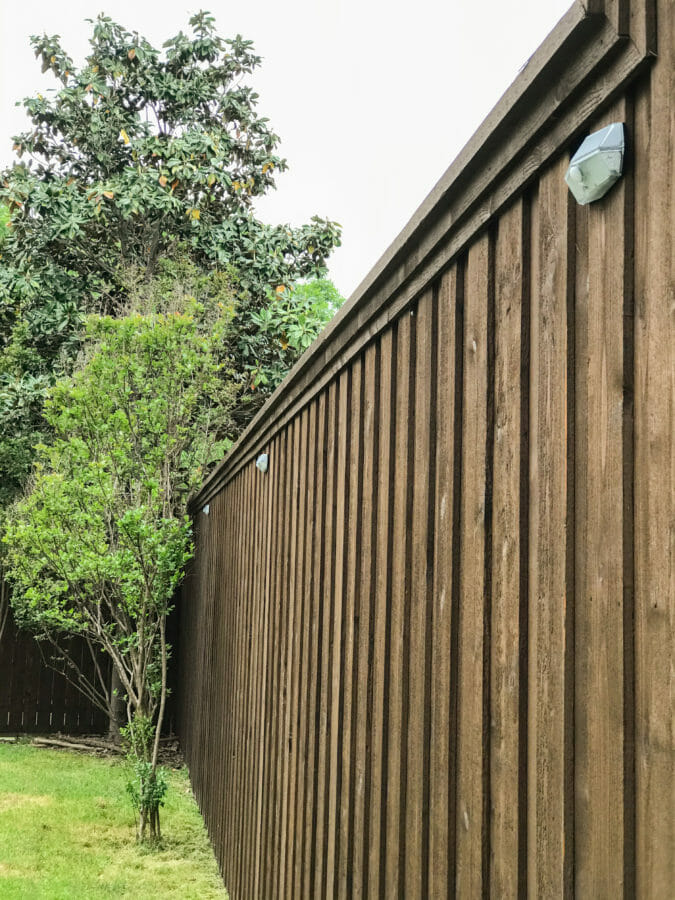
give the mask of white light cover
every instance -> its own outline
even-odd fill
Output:
[[[614,123],[590,135],[585,139],[572,158],[565,179],[578,204],[584,205],[602,198],[622,174],[625,144],[623,123]]]
[[[256,461],[256,467],[263,473],[267,472],[268,468],[269,460],[268,454],[261,454]]]

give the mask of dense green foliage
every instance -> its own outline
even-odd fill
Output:
[[[173,282],[181,287],[168,297],[153,283],[133,296],[125,315],[88,317],[86,355],[73,375],[59,379],[46,400],[45,417],[53,438],[41,446],[28,493],[13,507],[5,533],[7,574],[14,586],[13,605],[18,622],[45,636],[81,634],[103,648],[117,671],[126,698],[130,742],[148,782],[154,784],[159,738],[166,698],[169,649],[166,642],[166,620],[193,546],[186,502],[212,462],[225,451],[234,391],[227,377],[226,337],[232,315],[229,287],[221,275],[199,276],[185,266]],[[158,831],[157,808],[141,808],[140,838],[149,823],[153,837]],[[112,709],[108,684],[97,686]],[[139,797],[162,797],[144,786]]]
[[[41,409],[45,389],[54,376],[67,372],[78,349],[84,313],[94,311],[116,315],[125,303],[129,265],[142,280],[154,276],[159,259],[187,254],[201,269],[227,271],[237,296],[235,338],[231,341],[234,375],[243,393],[255,385],[259,392],[249,406],[253,410],[267,385],[250,380],[253,370],[263,371],[278,353],[272,333],[265,348],[252,316],[267,305],[276,290],[325,273],[325,258],[339,242],[339,226],[317,217],[302,227],[263,224],[255,215],[254,200],[273,187],[275,177],[287,164],[276,152],[279,139],[256,109],[257,96],[245,79],[261,63],[250,42],[238,36],[227,41],[216,33],[213,18],[203,11],[190,19],[191,34],[178,33],[159,50],[138,34],[128,31],[101,14],[93,24],[89,56],[79,69],[54,35],[31,38],[36,56],[59,83],[55,91],[23,101],[32,126],[14,140],[19,161],[0,176],[0,202],[12,218],[1,226],[5,241],[0,250],[0,472],[5,501],[24,481],[31,462],[31,448],[42,428]],[[237,420],[238,428],[246,422],[246,403]]]
[[[325,259],[339,237],[335,224],[316,218],[302,229],[264,225],[253,216],[252,200],[274,186],[275,173],[286,169],[286,162],[275,154],[278,138],[255,110],[257,95],[241,80],[260,63],[249,40],[221,38],[215,33],[213,18],[202,12],[191,18],[192,38],[180,33],[165,43],[163,54],[136,33],[130,33],[101,14],[95,22],[86,66],[77,71],[56,37],[32,38],[35,53],[62,84],[52,99],[39,95],[24,102],[33,128],[15,139],[16,152],[29,160],[7,171],[1,197],[13,213],[9,252],[17,267],[5,277],[28,297],[45,285],[60,303],[85,297],[112,310],[123,287],[119,280],[121,261],[133,263],[152,273],[158,260],[177,239],[189,243],[198,257],[236,268],[240,286],[257,298],[264,297],[268,288],[325,272]]]
[[[233,351],[234,358],[240,359],[246,381],[234,413],[237,423],[245,424],[273,390],[279,385],[290,369],[335,314],[345,299],[328,279],[319,279],[308,283],[299,284],[291,288],[279,288],[265,306],[250,313],[248,331],[244,336],[238,331],[233,335],[239,344]]]

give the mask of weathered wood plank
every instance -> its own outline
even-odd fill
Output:
[[[527,534],[520,533],[523,520],[522,454],[527,448],[523,446],[523,394],[526,403],[529,378],[527,348],[523,346],[528,313],[527,270],[527,211],[523,200],[516,202],[500,219],[495,247],[495,389],[493,492],[492,571],[490,775],[491,798],[490,873],[490,893],[496,897],[517,897],[524,887],[519,884],[519,862],[526,849],[522,846],[521,759],[521,687],[526,675],[522,650],[527,597],[523,595],[526,585],[521,568],[523,542],[527,542]]]
[[[485,581],[486,495],[486,460],[488,381],[488,311],[491,277],[490,235],[484,234],[470,249],[467,261],[465,298],[463,388],[461,534],[458,684],[459,710],[457,749],[456,892],[458,896],[480,896],[483,889],[483,846],[488,840],[483,821],[484,786],[484,755],[487,751],[484,738],[483,694],[484,690],[484,622],[486,598]]]
[[[623,482],[624,372],[624,299],[627,281],[626,267],[632,256],[631,236],[626,233],[627,206],[632,200],[632,184],[625,177],[603,201],[588,208],[587,232],[588,309],[584,318],[586,354],[577,356],[577,425],[583,408],[587,419],[583,435],[577,434],[575,458],[584,457],[583,480],[577,475],[577,498],[585,494],[583,514],[576,519],[575,694],[576,891],[583,896],[617,896],[623,891],[624,877],[624,579],[624,486]],[[627,119],[625,102],[621,102],[593,127]]]
[[[312,596],[313,608],[311,637],[310,674],[307,688],[309,697],[308,711],[307,766],[305,774],[304,849],[302,864],[302,885],[298,895],[307,900],[311,895],[314,866],[314,841],[318,803],[318,773],[321,684],[320,675],[323,656],[323,624],[326,611],[324,601],[324,549],[327,458],[327,431],[326,408],[327,396],[324,392],[317,401],[316,445],[315,449],[316,493],[313,521],[313,554],[312,558],[313,588]]]
[[[250,883],[252,887],[254,896],[261,896],[261,844],[263,812],[266,801],[264,794],[264,779],[266,766],[265,741],[268,724],[267,705],[268,666],[270,633],[270,614],[271,608],[269,587],[274,514],[274,497],[276,466],[275,454],[276,442],[266,448],[271,464],[262,487],[264,497],[260,529],[263,539],[263,546],[259,563],[259,607],[261,619],[261,627],[259,643],[257,650],[259,680],[257,714],[258,718],[257,745],[256,799],[254,820],[252,874]]]
[[[573,770],[572,748],[573,726],[571,705],[573,696],[573,587],[570,578],[574,478],[573,443],[573,380],[568,377],[573,358],[568,336],[572,314],[570,306],[570,201],[563,177],[568,162],[563,158],[542,175],[532,211],[531,268],[531,336],[529,560],[528,767],[528,891],[530,896],[570,896],[574,847],[571,803]]]
[[[358,557],[355,568],[358,582],[357,601],[355,612],[355,654],[351,701],[352,727],[352,776],[350,782],[349,821],[349,834],[346,887],[349,895],[356,898],[368,895],[366,871],[369,851],[367,783],[370,773],[370,738],[372,718],[372,679],[373,660],[371,647],[374,639],[374,624],[372,617],[375,595],[375,555],[377,536],[377,464],[379,437],[378,402],[379,386],[379,367],[378,346],[372,345],[364,354],[362,377],[361,410],[362,430],[360,460],[357,464],[362,473],[359,503],[361,517],[358,540]]]
[[[275,786],[277,756],[275,749],[277,744],[280,718],[278,701],[279,667],[281,652],[281,575],[283,563],[284,516],[287,476],[286,468],[287,452],[287,433],[280,436],[275,457],[270,460],[276,474],[274,535],[271,550],[272,565],[270,583],[270,599],[273,621],[270,637],[268,696],[268,709],[267,766],[265,794],[266,798],[266,810],[263,841],[264,859],[264,873],[262,883],[262,895],[267,898],[274,895],[273,869],[276,852],[276,841],[273,820],[276,795]]]
[[[675,477],[675,356],[673,220],[675,216],[675,157],[673,72],[675,68],[675,14],[672,3],[661,0],[658,4],[658,60],[650,79],[641,84],[636,98],[634,135],[635,165],[635,659],[637,829],[637,895],[649,899],[671,896],[675,878],[675,712],[675,541],[674,537]]]
[[[433,292],[429,291],[418,303],[415,315],[415,414],[411,434],[413,449],[413,466],[410,475],[413,482],[412,517],[408,524],[411,544],[411,578],[409,620],[408,705],[407,735],[402,733],[402,740],[407,742],[407,770],[405,774],[405,826],[405,878],[403,889],[406,896],[426,896],[428,892],[428,846],[429,838],[428,795],[425,791],[425,780],[428,774],[430,695],[430,669],[427,664],[427,654],[432,649],[427,644],[432,609],[433,557],[430,553],[431,539],[429,519],[435,481],[435,444],[434,437],[436,354],[434,343],[434,333],[436,321]]]
[[[437,377],[436,428],[436,469],[434,539],[433,623],[432,644],[431,747],[429,779],[430,819],[429,848],[429,896],[444,897],[450,894],[450,863],[448,851],[455,831],[449,827],[450,793],[450,703],[455,684],[451,683],[452,563],[454,498],[453,494],[454,468],[458,463],[454,455],[455,409],[455,394],[457,387],[455,374],[456,340],[457,267],[453,266],[441,280],[438,293]]]
[[[285,654],[285,679],[283,687],[285,702],[283,741],[283,756],[281,830],[280,839],[281,845],[278,889],[280,896],[287,895],[287,878],[289,870],[289,857],[292,851],[292,832],[290,819],[292,779],[297,742],[294,732],[295,705],[297,693],[298,631],[298,593],[297,589],[300,537],[298,532],[301,519],[301,495],[304,476],[302,469],[304,464],[303,445],[303,431],[306,427],[306,411],[296,420],[292,450],[293,471],[289,501],[290,527],[290,542],[288,552],[287,601],[287,640]]]
[[[327,894],[346,895],[348,873],[349,810],[353,727],[352,690],[355,643],[355,618],[358,601],[358,564],[361,512],[360,507],[362,476],[360,453],[361,422],[351,412],[361,407],[362,363],[358,359],[349,371],[349,378],[343,379],[338,433],[344,436],[339,461],[338,551],[335,564],[341,568],[341,575],[336,577],[336,588],[341,584],[342,594],[340,599],[336,596],[334,629],[333,634],[334,646],[332,688],[333,708],[332,723],[330,803],[329,826],[333,847],[329,848],[327,860]]]
[[[387,715],[389,683],[389,613],[391,592],[392,544],[392,517],[394,481],[394,398],[396,352],[393,329],[389,327],[380,338],[379,425],[377,472],[377,530],[375,552],[375,587],[373,623],[372,722],[369,760],[370,777],[367,783],[370,797],[369,810],[369,830],[366,897],[378,897],[383,880],[386,851],[385,837],[386,833],[387,727]]]
[[[311,689],[310,662],[312,654],[312,624],[316,617],[316,607],[314,589],[313,529],[316,485],[316,403],[308,408],[303,456],[303,483],[301,487],[302,508],[300,519],[303,531],[302,561],[299,565],[299,582],[298,586],[301,622],[301,644],[299,655],[296,738],[298,746],[296,757],[294,816],[294,845],[292,863],[292,878],[289,884],[288,895],[294,897],[301,897],[301,879],[305,832],[304,809],[308,752],[309,713],[310,705],[309,693]]]
[[[410,589],[406,558],[407,526],[409,519],[409,455],[411,451],[408,435],[408,425],[414,400],[410,390],[411,373],[410,368],[411,334],[410,315],[405,315],[398,321],[396,336],[395,435],[392,559],[390,615],[390,633],[388,663],[388,702],[385,714],[387,726],[387,760],[385,842],[386,861],[384,890],[386,896],[398,896],[402,891],[399,854],[401,834],[400,810],[402,794],[401,788],[403,700],[404,652],[404,617],[406,593]]]
[[[332,677],[331,656],[333,641],[333,609],[336,596],[335,536],[337,495],[336,483],[338,447],[337,420],[338,408],[337,383],[332,383],[328,392],[326,416],[327,420],[326,486],[324,516],[324,570],[322,600],[323,610],[320,663],[321,667],[319,679],[320,689],[319,707],[317,779],[315,783],[316,813],[313,830],[315,845],[312,859],[311,876],[312,895],[318,899],[325,895],[325,870],[328,841],[327,827],[328,813],[329,744],[330,736],[329,729],[330,701],[329,684]]]

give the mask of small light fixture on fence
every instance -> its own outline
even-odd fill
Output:
[[[256,466],[262,473],[266,473],[268,471],[269,461],[269,454],[262,454],[258,456],[256,462]]]
[[[625,144],[623,123],[614,123],[586,137],[572,158],[565,179],[578,204],[584,205],[599,199],[605,195],[622,174]]]
[[[206,515],[208,515],[210,510],[210,505],[207,503],[203,508],[202,512]]]

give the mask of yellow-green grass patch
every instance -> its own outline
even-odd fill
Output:
[[[158,849],[136,845],[134,816],[125,788],[125,767],[119,760],[97,758],[65,751],[52,751],[20,744],[0,746],[0,900],[62,900],[110,898],[178,898],[182,900],[206,900],[227,898],[199,812],[193,799],[185,770],[171,771],[169,791],[162,814],[163,839]]]

